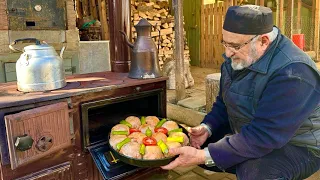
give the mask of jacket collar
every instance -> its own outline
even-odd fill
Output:
[[[269,66],[270,63],[274,54],[275,50],[279,43],[282,38],[280,29],[276,28],[278,29],[278,34],[275,40],[271,43],[270,47],[266,50],[265,54],[260,57],[256,62],[247,68],[247,69],[258,72],[264,74],[266,74],[268,70]],[[226,57],[225,53],[222,55],[225,60],[226,60],[228,64],[231,63],[231,59],[227,57]]]

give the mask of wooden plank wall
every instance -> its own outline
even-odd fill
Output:
[[[200,59],[201,57],[200,64],[201,67],[219,68],[223,62],[222,54],[224,53],[224,48],[221,44],[222,36],[222,28],[225,14],[229,6],[233,4],[232,0],[228,0],[223,2],[217,2],[210,4],[204,5],[202,2],[201,9],[201,38]]]
[[[108,5],[107,4],[107,0],[75,0],[75,2],[77,13],[77,18],[78,24],[80,27],[83,23],[84,19],[90,17],[94,19],[99,20],[101,24],[101,34],[102,40],[108,40],[110,39],[109,34],[109,30],[107,10]]]

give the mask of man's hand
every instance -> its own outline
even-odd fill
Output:
[[[191,146],[196,147],[194,148],[200,149],[200,145],[201,147],[205,141],[206,141],[209,136],[209,133],[207,129],[203,126],[200,125],[192,128],[190,128],[188,129],[189,133],[190,140],[191,142]]]
[[[189,166],[201,164],[204,164],[205,160],[205,151],[203,150],[199,150],[189,146],[185,146],[183,147],[170,149],[169,152],[170,155],[180,155],[176,159],[169,164],[165,166],[161,166],[162,169],[166,169],[167,170],[172,169],[179,166]]]

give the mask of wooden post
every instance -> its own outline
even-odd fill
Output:
[[[284,34],[284,10],[283,12],[284,4],[284,0],[279,0],[279,10],[280,8],[279,15],[279,27],[282,33]]]
[[[213,103],[216,101],[216,97],[218,96],[220,85],[220,81],[221,73],[213,73],[215,74],[211,74],[207,75],[205,84],[206,88],[205,90],[206,94],[206,112],[210,112],[212,108]]]
[[[76,5],[77,17],[79,19],[83,19],[82,8],[81,7],[80,0],[76,0],[75,5]]]
[[[259,4],[260,6],[264,6],[264,0],[259,0]]]
[[[85,17],[89,15],[88,8],[88,4],[89,6],[88,0],[82,0],[83,17],[84,16]]]
[[[106,4],[106,0],[101,0],[101,15],[100,19],[102,28],[102,39],[104,40],[108,40],[110,39],[109,34],[109,28],[107,20],[107,13]]]
[[[287,5],[288,3],[286,11],[286,22],[288,23],[285,23],[286,28],[286,32],[285,35],[291,39],[292,39],[293,22],[293,18],[294,4],[294,0],[288,0]]]
[[[96,1],[94,0],[90,0],[90,6],[91,14],[95,20],[96,19],[98,18],[97,12]]]
[[[315,2],[315,26],[314,31],[315,29],[314,34],[314,47],[316,55],[315,61],[318,61],[319,55],[319,27],[320,29],[319,24],[320,5],[320,1],[318,0],[313,1]]]
[[[204,15],[204,0],[201,0],[201,10],[200,17],[201,21],[200,26],[200,42],[201,40],[200,45],[200,67],[205,67],[205,58],[204,54],[205,52],[204,47],[205,49],[204,36],[205,30],[204,26],[205,28]]]
[[[279,0],[276,0],[276,26],[280,27],[279,26],[279,10],[280,12]]]
[[[174,19],[175,25],[174,23],[175,35],[175,51],[174,55],[176,63],[175,73],[176,83],[176,100],[177,102],[185,98],[186,96],[185,90],[184,73],[184,42],[183,33],[184,35],[183,28],[183,0],[173,0],[173,4],[172,5],[175,13],[174,14]]]
[[[296,28],[299,32],[300,35],[301,31],[301,0],[298,0],[297,5],[297,21]]]

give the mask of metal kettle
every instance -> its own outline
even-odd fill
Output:
[[[145,19],[141,19],[138,24],[134,26],[137,32],[137,39],[133,45],[130,41],[129,43],[128,36],[122,31],[120,31],[126,38],[127,45],[132,48],[132,53],[131,57],[132,57],[129,75],[130,78],[141,79],[156,78],[162,76],[159,66],[158,54],[158,50],[154,42],[151,37],[152,25]]]
[[[53,47],[45,43],[41,44],[39,40],[34,38],[26,38],[22,39],[18,39],[13,42],[9,45],[10,49],[17,52],[18,51],[23,52],[18,60],[17,59],[16,65],[17,85],[19,91],[28,92],[41,91],[45,91],[57,89],[61,88],[66,86],[65,74],[64,70],[62,57],[65,47],[63,47],[60,53],[60,56],[58,55]],[[22,42],[34,42],[36,45],[29,45],[24,47],[23,51],[14,47],[14,45],[21,41]]]

